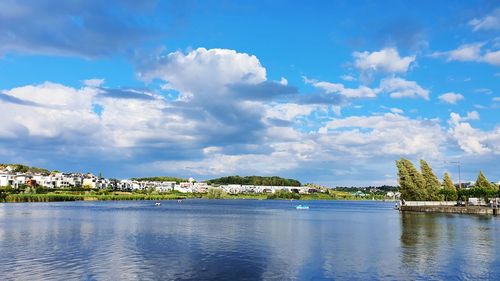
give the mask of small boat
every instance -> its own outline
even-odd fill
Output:
[[[296,206],[296,209],[299,210],[305,210],[309,209],[309,206],[303,205],[300,205]]]
[[[157,202],[156,201],[155,206],[160,206],[161,204],[161,202]]]

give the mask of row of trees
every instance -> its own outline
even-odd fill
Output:
[[[243,176],[245,177],[237,176],[227,176],[229,177],[224,177],[213,179],[206,182],[212,184],[220,184],[218,185],[227,184],[255,185],[276,186],[301,186],[300,181],[292,179],[288,179],[275,176],[270,177],[254,176]]]
[[[49,174],[50,173],[47,169],[35,167],[31,167],[26,165],[18,164],[1,164],[0,162],[0,169],[3,169],[9,166],[11,167],[13,172],[17,173],[17,172],[21,173],[25,173],[29,172],[32,173],[36,173]]]
[[[182,178],[167,176],[158,176],[154,177],[150,177],[136,178],[131,178],[131,180],[139,181],[143,181],[162,182],[174,182],[178,183],[182,182],[186,182],[189,180],[187,179]]]
[[[398,172],[399,189],[401,194],[401,198],[405,200],[418,201],[439,201],[443,200],[450,201],[472,197],[485,198],[486,202],[489,198],[498,196],[499,192],[499,187],[493,184],[487,180],[482,171],[480,172],[476,181],[473,187],[469,189],[463,189],[457,190],[448,173],[444,174],[443,182],[439,181],[432,169],[425,160],[420,160],[420,172],[416,169],[412,162],[407,159],[402,158],[396,161]]]

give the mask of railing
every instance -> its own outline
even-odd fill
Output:
[[[405,204],[407,206],[452,206],[456,205],[456,201],[406,201]]]

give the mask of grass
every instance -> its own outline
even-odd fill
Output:
[[[104,194],[93,192],[61,191],[50,192],[45,194],[8,194],[3,201],[8,202],[47,202],[70,201],[106,201],[129,200],[172,200],[192,198],[201,198],[210,199],[209,194],[187,193],[181,193],[177,192],[158,194],[132,193],[130,192],[115,192],[108,194]],[[299,200],[372,200],[372,195],[362,198],[356,197],[349,193],[345,192],[331,190],[327,193],[301,194]],[[229,194],[223,193],[219,199],[250,199],[261,200],[268,199],[268,194]],[[376,195],[373,197],[378,200],[382,200],[384,196]]]

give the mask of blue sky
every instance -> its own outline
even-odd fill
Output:
[[[462,161],[463,180],[474,180],[481,168],[491,180],[499,181],[500,151],[500,4],[496,1],[227,1],[11,1],[7,0],[0,3],[0,162],[16,162],[68,171],[102,172],[105,176],[121,178],[157,175],[192,176],[200,180],[227,175],[279,175],[328,186],[396,184],[395,160],[404,157],[414,160],[425,158],[440,177],[447,170],[457,182],[456,166],[448,162]]]

